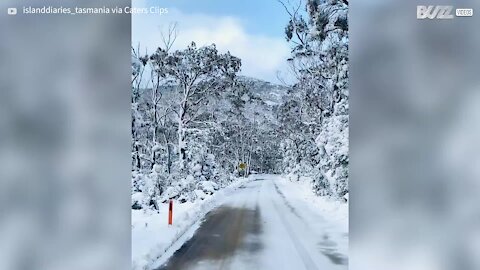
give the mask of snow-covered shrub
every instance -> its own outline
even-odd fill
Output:
[[[142,192],[134,192],[131,197],[132,201],[131,208],[135,210],[138,210],[143,208],[143,206],[144,196]]]

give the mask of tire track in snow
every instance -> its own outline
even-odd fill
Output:
[[[288,235],[302,261],[304,265],[306,270],[317,270],[319,269],[312,258],[310,256],[307,250],[299,240],[297,236],[292,228],[290,224],[286,219],[283,213],[280,209],[277,203],[272,199],[271,202],[275,210],[281,221],[283,226],[287,232]],[[271,182],[277,190],[278,193],[278,188],[272,180]],[[292,212],[296,216],[300,218],[297,212]],[[279,193],[280,198],[281,197]]]
[[[321,241],[317,244],[321,253],[327,257],[332,263],[339,265],[348,265],[348,258],[344,255],[338,252],[336,247],[337,245],[336,243],[330,240],[328,233],[323,233]],[[312,231],[312,229],[310,225],[296,210],[288,201],[283,193],[274,181],[272,181],[276,191],[281,198],[286,207],[290,209],[290,211],[304,223],[308,229]]]
[[[235,219],[231,222],[235,222],[234,223],[233,235],[227,237],[231,237],[230,243],[231,242],[236,247],[240,246],[240,242],[242,238],[242,226],[244,223],[244,217],[245,213],[244,211],[240,211],[234,218]],[[231,255],[227,256],[226,254],[223,254],[220,263],[219,270],[227,270],[231,268],[227,267],[230,265],[232,257]],[[247,204],[243,204],[242,209],[245,209],[246,205]]]

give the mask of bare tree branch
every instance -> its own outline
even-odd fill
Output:
[[[177,27],[178,23],[176,22],[172,22],[174,23],[169,24],[167,31],[161,31],[161,37],[164,48],[167,52],[169,52],[176,40],[178,35],[178,32]]]

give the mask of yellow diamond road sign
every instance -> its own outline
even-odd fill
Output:
[[[245,169],[247,165],[244,163],[240,163],[239,168],[241,169]]]

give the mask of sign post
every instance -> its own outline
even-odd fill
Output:
[[[168,220],[168,224],[171,225],[173,224],[173,200],[171,199],[169,203],[169,209]]]
[[[245,179],[246,175],[246,167],[247,167],[246,163],[241,162],[239,165],[239,168],[243,171],[244,175],[243,175]]]

